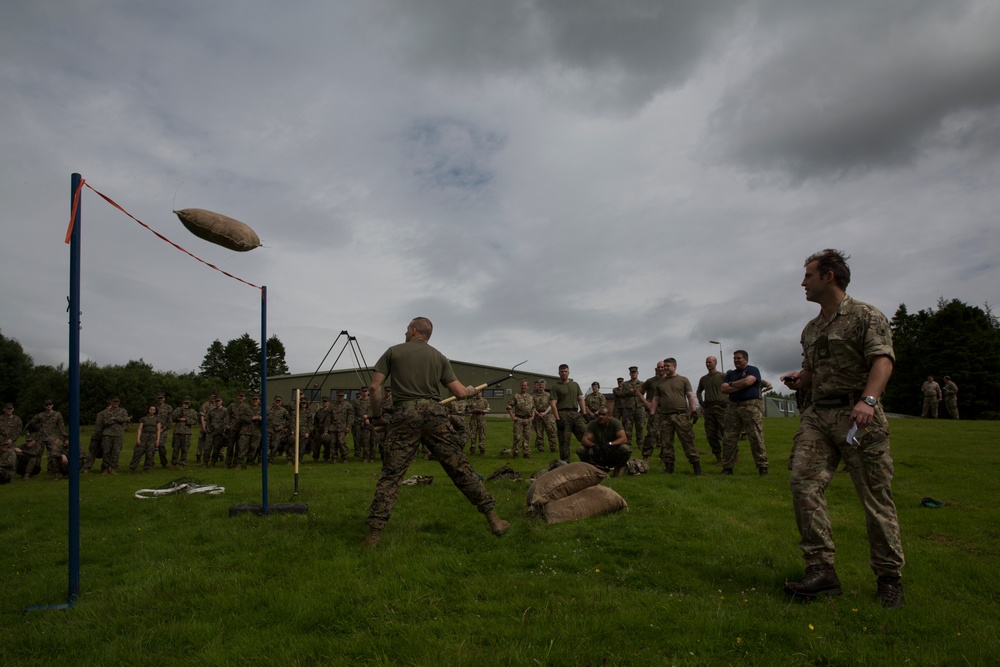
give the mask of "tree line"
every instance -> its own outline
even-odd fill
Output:
[[[882,402],[889,412],[919,416],[923,399],[920,388],[929,375],[940,383],[946,374],[959,386],[958,402],[961,419],[1000,419],[1000,323],[987,305],[983,308],[968,305],[956,299],[948,301],[941,298],[936,307],[910,314],[905,304],[901,304],[890,322],[896,358],[893,374]]]
[[[107,398],[117,394],[123,406],[136,422],[159,392],[166,393],[168,404],[177,407],[184,396],[191,396],[197,406],[213,392],[222,396],[225,402],[233,401],[237,392],[260,393],[260,346],[246,333],[224,345],[216,339],[209,347],[199,373],[192,372],[181,374],[169,371],[157,371],[141,358],[122,365],[101,366],[91,361],[82,362],[80,369],[80,407],[82,423],[92,423],[97,413],[105,408]],[[36,365],[17,340],[5,337],[0,330],[0,403],[14,403],[16,414],[25,421],[41,410],[46,399],[53,399],[56,409],[68,419],[69,376],[65,366]],[[288,374],[284,346],[276,335],[267,340],[269,375]]]

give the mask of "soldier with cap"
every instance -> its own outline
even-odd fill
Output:
[[[111,408],[111,399],[106,399],[105,409],[97,413],[89,444],[88,451],[85,455],[81,452],[83,460],[80,474],[89,475],[97,458],[103,459],[103,435],[105,414]]]
[[[130,421],[130,417],[125,409],[120,407],[120,400],[118,396],[112,396],[110,400],[111,406],[104,412],[102,438],[102,474],[116,475],[119,464],[120,455],[123,444],[124,429]]]
[[[651,412],[651,407],[655,394],[655,389],[658,383],[666,377],[666,366],[664,361],[660,361],[655,364],[654,375],[643,382],[640,389],[636,393],[636,398],[645,415],[646,435],[640,442],[643,460],[648,461],[652,454],[654,449],[660,442],[660,429],[661,420],[654,418]]]
[[[205,450],[207,438],[207,417],[208,411],[214,407],[216,395],[213,391],[206,401],[202,403],[199,409],[199,435],[196,454],[196,462],[201,463],[206,455]]]
[[[227,449],[225,459],[227,468],[242,469],[242,461],[246,454],[245,449],[238,468],[236,460],[239,452],[239,445],[242,429],[245,427],[249,428],[253,413],[252,408],[246,402],[246,393],[240,390],[237,394],[236,401],[230,404],[227,409],[227,418],[226,441]]]
[[[321,455],[324,462],[330,463],[332,438],[331,432],[332,426],[332,407],[328,396],[322,396],[321,405],[315,412],[311,452],[313,462],[319,462]]]
[[[65,446],[68,441],[68,433],[62,415],[54,409],[52,399],[47,399],[44,403],[44,410],[30,419],[25,428],[27,434],[25,446],[22,450],[26,456],[26,467],[23,479],[27,480],[34,469],[39,463],[43,451],[47,453],[47,469],[54,480],[58,480],[68,473],[68,460]]]
[[[643,384],[638,378],[638,366],[630,366],[629,371],[629,379],[623,383],[620,389],[621,397],[622,423],[625,429],[629,444],[633,442],[632,438],[634,430],[636,444],[640,446],[643,441],[645,420],[646,422],[645,410],[639,394]]]
[[[470,439],[470,454],[473,454],[478,445],[479,454],[483,456],[486,452],[486,437],[487,431],[486,418],[486,414],[490,412],[490,407],[488,402],[483,396],[481,391],[477,391],[475,395],[468,403]]]
[[[258,464],[260,455],[263,412],[261,405],[261,397],[254,394],[251,398],[251,405],[252,415],[246,428],[241,431],[239,449],[245,452],[243,459],[243,464],[245,468]],[[239,469],[239,462],[236,467]]]
[[[272,405],[267,412],[268,438],[268,462],[273,463],[276,457],[284,453],[288,438],[289,426],[291,419],[288,411],[284,408],[282,396],[276,395],[273,400]]]
[[[469,398],[477,392],[474,387],[464,386],[457,378],[448,359],[428,343],[434,327],[428,318],[416,317],[407,325],[404,343],[390,347],[375,364],[371,385],[371,418],[377,420],[382,417],[383,384],[391,376],[395,395],[394,411],[387,425],[385,449],[380,479],[377,484],[368,519],[369,532],[363,544],[370,547],[376,545],[395,505],[404,475],[416,457],[420,443],[425,444],[459,490],[485,515],[492,533],[498,537],[507,532],[510,525],[496,514],[494,500],[487,491],[481,479],[465,457],[461,437],[452,425],[447,407],[439,404],[439,387],[444,386],[458,399]]]
[[[336,399],[331,407],[332,416],[331,437],[333,450],[332,455],[334,461],[340,463],[346,463],[348,455],[347,440],[347,434],[354,420],[354,406],[346,400],[346,392],[340,388],[336,392]],[[383,407],[383,413],[387,408]]]
[[[362,387],[358,397],[354,402],[355,420],[353,433],[354,437],[354,457],[364,462],[374,462],[374,454],[372,437],[373,431],[370,418],[371,412],[371,401],[368,387]]]
[[[616,387],[612,389],[613,403],[613,408],[612,417],[621,421],[623,413],[622,404],[622,395],[624,378],[618,377],[616,381],[617,382]]]
[[[143,463],[142,472],[147,472],[152,469],[155,463],[155,452],[161,429],[161,421],[157,414],[157,408],[155,404],[150,404],[147,408],[147,413],[139,421],[136,437],[136,443],[131,461],[129,465],[129,474],[133,474],[141,462]]]
[[[161,429],[159,439],[154,449],[158,454],[161,465],[161,467],[166,468],[168,464],[168,460],[166,448],[167,438],[167,433],[171,426],[170,416],[174,408],[165,402],[165,393],[159,392],[156,397],[157,415],[161,422]]]
[[[229,412],[223,405],[223,399],[218,395],[215,400],[215,406],[208,411],[206,421],[207,431],[204,467],[214,467],[223,456],[223,451],[226,445],[226,432],[229,420]]]
[[[193,430],[200,422],[200,414],[191,407],[191,397],[185,395],[182,400],[182,405],[171,412],[170,419],[174,429],[171,458],[171,464],[173,469],[183,469],[186,465],[186,461]]]

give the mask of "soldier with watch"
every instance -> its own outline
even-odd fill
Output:
[[[802,412],[800,428],[795,436],[790,485],[806,570],[802,580],[785,584],[786,591],[796,597],[807,599],[841,593],[841,585],[834,569],[834,546],[825,493],[840,460],[845,460],[865,513],[870,551],[870,565],[877,578],[877,598],[884,607],[897,608],[903,606],[903,590],[900,574],[904,561],[897,515],[891,491],[893,472],[888,425],[879,401],[894,367],[894,355],[889,323],[884,314],[871,305],[856,301],[845,293],[851,274],[843,252],[828,249],[807,258],[803,283],[807,300],[821,305],[820,314],[806,325],[801,337],[803,353],[802,370],[781,377],[785,385],[794,391],[809,390],[812,399]]]

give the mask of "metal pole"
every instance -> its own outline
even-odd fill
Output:
[[[721,341],[711,340],[709,342],[714,344],[718,344],[720,349],[719,358],[719,363],[721,367],[720,371],[725,372],[723,352]]]
[[[68,537],[69,543],[68,604],[72,606],[79,597],[80,589],[80,397],[80,298],[82,201],[76,198],[83,178],[77,172],[71,176],[71,208],[76,200],[70,247],[69,342],[68,372],[69,376],[69,437],[70,445],[68,461],[69,473],[69,511],[68,518],[69,530]]]
[[[261,400],[261,454],[262,476],[262,499],[263,513],[265,517],[269,515],[268,488],[268,461],[267,438],[267,391],[266,387],[267,373],[266,293],[268,288],[264,285],[261,289]]]

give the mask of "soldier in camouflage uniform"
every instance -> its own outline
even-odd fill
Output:
[[[331,407],[332,415],[331,437],[333,448],[333,460],[340,463],[346,463],[348,455],[347,440],[347,434],[354,421],[354,408],[352,404],[346,401],[346,392],[342,390],[337,390],[336,399]],[[382,412],[387,413],[387,409],[385,405]]]
[[[104,411],[102,438],[102,465],[101,470],[102,474],[116,475],[123,443],[124,430],[130,421],[130,417],[125,409],[120,407],[120,399],[115,396],[110,399],[111,407]]]
[[[129,474],[133,474],[140,464],[143,463],[142,472],[147,472],[152,469],[155,463],[155,452],[161,428],[161,421],[158,416],[156,406],[152,404],[148,406],[146,415],[140,418],[137,430],[134,452],[129,465]]]
[[[216,395],[215,393],[210,393],[209,398],[200,406],[199,413],[199,435],[196,454],[196,462],[201,463],[206,455],[207,427],[207,417],[208,411],[214,407]]]
[[[957,398],[958,388],[950,376],[944,376],[944,382],[943,393],[945,406],[950,417],[955,420],[959,420],[959,412],[957,402]]]
[[[629,445],[633,442],[633,430],[635,435],[634,442],[638,445],[643,444],[644,428],[646,417],[646,412],[642,402],[637,392],[641,392],[643,382],[638,379],[638,370],[637,366],[630,366],[629,371],[629,380],[625,381],[621,388],[621,404],[622,416],[621,420],[626,432]]]
[[[618,377],[616,386],[612,391],[614,403],[613,406],[612,418],[621,421],[623,412],[622,403],[622,397],[624,378]]]
[[[528,393],[528,380],[522,380],[520,386],[520,393],[512,395],[507,404],[507,412],[513,422],[513,438],[512,457],[517,458],[520,452],[525,459],[530,458],[530,440],[535,402],[532,394]]]
[[[237,393],[236,401],[231,403],[227,407],[226,426],[224,439],[226,451],[224,458],[226,468],[232,468],[238,447],[240,430],[245,422],[249,421],[248,405],[246,401],[245,392],[241,391]]]
[[[285,453],[291,419],[289,413],[283,406],[283,399],[280,395],[274,397],[272,404],[267,413],[268,422],[268,462],[273,463],[276,457]]]
[[[331,458],[332,430],[332,408],[329,397],[325,396],[321,399],[321,405],[314,414],[314,425],[312,437],[311,455],[314,462],[319,462],[321,454],[324,462],[329,463]]]
[[[560,459],[569,462],[571,449],[571,436],[575,435],[578,441],[582,441],[586,428],[586,422],[582,416],[585,411],[584,396],[579,384],[569,378],[570,372],[568,364],[561,364],[558,369],[559,381],[554,384],[550,392],[550,404],[555,415],[559,444]]]
[[[428,344],[432,331],[431,322],[425,318],[414,318],[407,327],[404,343],[390,347],[376,363],[371,384],[371,413],[373,420],[382,418],[382,388],[386,379],[391,376],[395,395],[393,413],[387,427],[384,460],[367,521],[370,530],[363,544],[370,547],[379,543],[381,533],[389,519],[407,469],[415,459],[421,442],[425,444],[459,490],[486,516],[491,532],[499,537],[508,531],[509,523],[499,518],[495,510],[495,502],[463,453],[463,442],[451,422],[447,407],[439,404],[439,386],[443,385],[458,399],[472,397],[476,391],[472,386],[465,386],[457,379],[447,358]]]
[[[24,479],[28,479],[31,472],[38,463],[44,450],[47,454],[47,469],[54,481],[60,479],[69,472],[66,445],[68,438],[68,432],[61,414],[53,409],[53,403],[50,399],[44,402],[44,411],[35,415],[28,423],[25,428],[26,432],[33,435],[26,437],[25,446],[22,450],[27,457]]]
[[[594,381],[591,386],[591,393],[587,394],[585,398],[585,404],[587,412],[585,418],[589,421],[597,418],[598,409],[607,405],[607,399],[601,391],[599,382]]]
[[[382,405],[383,418],[387,419],[391,419],[391,415],[394,409],[394,399],[392,395],[391,387],[385,387]],[[384,460],[385,430],[373,430],[373,437],[380,460]],[[429,454],[425,447],[421,446],[422,451],[426,454]]]
[[[696,477],[702,475],[699,455],[696,449],[692,418],[697,415],[695,397],[690,382],[686,377],[676,374],[676,359],[667,357],[662,363],[663,367],[662,376],[654,385],[652,402],[642,399],[650,411],[651,417],[656,423],[659,437],[660,457],[666,473],[673,474],[675,470],[674,436],[676,435]]]
[[[167,447],[167,433],[171,426],[170,416],[174,408],[165,402],[165,394],[161,392],[156,396],[157,415],[160,419],[161,423],[161,428],[159,441],[154,449],[158,454],[160,462],[162,468],[166,468],[168,464]]]
[[[261,424],[263,418],[261,404],[261,397],[257,395],[251,397],[251,405],[252,415],[249,423],[241,432],[239,449],[246,452],[244,459],[244,467],[248,468],[259,463],[261,444],[261,435],[262,431]]]
[[[808,301],[821,305],[820,314],[805,326],[801,338],[803,353],[802,370],[782,377],[782,381],[792,390],[811,390],[810,402],[801,416],[801,424],[795,438],[790,485],[806,570],[803,580],[786,583],[786,592],[802,598],[841,594],[841,587],[834,568],[834,544],[825,493],[841,459],[847,462],[854,486],[866,515],[871,567],[877,577],[877,599],[889,609],[903,606],[903,589],[900,574],[904,562],[898,520],[891,490],[893,473],[888,424],[879,401],[895,363],[889,321],[873,306],[854,300],[845,293],[851,274],[843,252],[827,250],[807,258],[803,283]]]
[[[707,356],[705,363],[708,373],[700,378],[696,393],[697,400],[702,408],[703,424],[706,436],[717,463],[722,463],[722,446],[721,442],[724,435],[725,414],[728,403],[728,396],[722,393],[721,386],[724,381],[725,374],[717,370],[717,359],[713,356]]]
[[[760,477],[768,474],[769,466],[764,439],[763,406],[761,399],[761,373],[756,367],[748,364],[748,352],[739,349],[734,354],[734,369],[726,372],[721,391],[729,397],[729,404],[726,412],[723,448],[722,474],[732,475],[738,458],[740,433],[745,432],[750,442],[751,452]]]
[[[655,447],[660,444],[660,428],[661,420],[653,416],[650,409],[654,398],[657,384],[666,377],[666,366],[664,361],[658,361],[655,366],[654,375],[643,382],[635,395],[638,407],[642,410],[645,419],[646,433],[639,443],[643,460],[648,461]]]
[[[111,400],[107,399],[105,409],[97,413],[89,444],[88,451],[83,457],[83,461],[81,469],[81,474],[90,474],[96,459],[101,458],[103,461],[103,441],[104,419],[106,412],[111,406]]]
[[[304,393],[300,393],[300,397],[298,413],[298,437],[296,442],[293,442],[292,449],[287,459],[289,464],[293,464],[297,452],[298,460],[301,462],[307,452],[311,451],[311,444],[312,430],[314,423],[314,411],[310,406],[310,401],[305,397]],[[295,429],[295,416],[293,413],[292,418],[292,428]],[[294,434],[292,440],[296,440]]]
[[[169,419],[174,428],[173,443],[171,457],[171,464],[174,469],[181,469],[185,468],[193,430],[200,422],[200,416],[198,412],[191,408],[191,397],[185,396],[182,400],[182,405],[171,412]]]
[[[215,466],[222,457],[226,441],[226,432],[229,420],[229,412],[223,405],[222,397],[217,397],[213,408],[209,409],[206,420],[207,433],[206,440],[206,452],[203,462],[205,467]]]
[[[369,389],[364,386],[354,404],[355,417],[354,432],[354,453],[355,459],[359,459],[363,462],[374,462],[373,428],[370,421],[371,405]]]
[[[484,455],[486,451],[486,414],[490,412],[490,407],[488,402],[483,396],[481,391],[478,391],[475,396],[468,403],[470,439],[470,454],[473,454],[478,445],[479,455]]]
[[[555,416],[551,407],[550,395],[546,388],[546,380],[538,379],[535,384],[533,396],[534,400],[534,429],[535,433],[533,443],[538,452],[544,452],[545,442],[547,439],[550,453],[557,451],[558,439]]]
[[[940,385],[934,380],[933,376],[928,376],[926,382],[922,384],[921,389],[923,400],[921,418],[938,418],[939,408],[939,404],[942,399],[942,391]]]
[[[16,475],[17,455],[21,450],[16,447],[16,442],[23,432],[23,425],[21,419],[14,414],[14,406],[11,402],[4,405],[3,413],[0,417],[0,483],[7,483]]]

